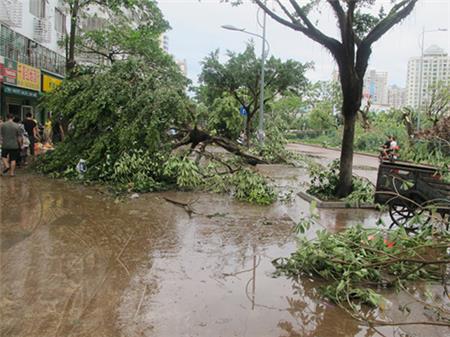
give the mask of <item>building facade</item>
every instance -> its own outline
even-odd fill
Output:
[[[363,96],[365,100],[370,99],[372,105],[388,105],[387,84],[387,80],[388,76],[387,72],[378,72],[374,70],[369,70],[371,71],[366,72],[364,79],[363,92]]]
[[[393,85],[388,87],[388,105],[391,107],[398,109],[403,107],[406,106],[406,95],[407,91],[405,88],[401,88],[395,85]]]
[[[415,57],[410,59],[408,63],[406,88],[407,92],[407,105],[414,108],[419,108],[419,102],[422,106],[427,101],[428,97],[429,87],[439,82],[442,82],[446,84],[450,83],[450,58],[446,52],[441,48],[435,45],[431,46],[425,50],[423,57]]]
[[[64,38],[68,28],[68,19],[62,2],[58,0],[0,0],[0,116],[4,117],[9,113],[19,116],[22,120],[27,112],[33,113],[38,121],[43,122],[46,116],[46,112],[38,111],[37,106],[38,100],[41,95],[52,90],[63,81],[65,69],[65,61],[64,50],[59,46],[59,42]]]

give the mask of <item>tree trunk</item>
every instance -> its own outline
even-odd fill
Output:
[[[353,157],[353,149],[355,130],[355,125],[357,113],[357,109],[355,112],[344,117],[344,127],[342,144],[341,149],[340,165],[339,182],[336,193],[339,198],[345,197],[349,195],[352,191],[352,179]]]
[[[71,15],[69,40],[68,47],[68,55],[66,63],[66,71],[69,78],[76,64],[75,59],[75,47],[76,31],[78,22],[79,0],[76,0],[73,4],[70,15]]]
[[[358,114],[361,104],[363,84],[363,80],[355,72],[352,64],[345,64],[349,62],[346,58],[341,59],[340,73],[343,98],[342,109],[342,113],[344,120],[344,126],[342,143],[341,148],[340,166],[339,181],[336,192],[337,197],[342,198],[348,196],[352,191],[353,150],[355,131],[355,126]]]
[[[248,148],[250,147],[250,143],[251,125],[251,116],[249,112],[248,111],[246,118],[245,135],[246,139],[246,143],[245,143]]]

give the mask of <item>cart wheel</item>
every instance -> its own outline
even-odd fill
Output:
[[[430,210],[426,208],[418,208],[414,205],[408,205],[408,203],[404,201],[398,200],[394,200],[394,202],[390,204],[389,213],[392,220],[393,221],[390,227],[391,228],[395,225],[403,227],[406,231],[411,232],[415,232],[418,228],[427,224],[431,220],[432,214]]]
[[[404,203],[400,201],[396,203],[391,203],[389,206],[389,214],[393,222],[389,228],[391,228],[395,225],[403,227],[407,230],[414,231],[418,229],[418,226],[411,226],[408,222],[415,216],[414,210]]]

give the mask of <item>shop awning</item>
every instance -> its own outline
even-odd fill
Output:
[[[38,98],[39,94],[37,91],[34,91],[16,87],[3,84],[3,92],[6,94],[20,96],[30,98]]]

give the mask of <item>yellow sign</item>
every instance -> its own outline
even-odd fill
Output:
[[[56,77],[51,76],[49,75],[43,74],[42,79],[43,77],[42,86],[42,91],[45,92],[50,92],[60,85],[62,82],[62,80]]]
[[[41,77],[40,70],[31,66],[21,63],[17,63],[17,86],[37,91],[40,91],[40,79]]]

